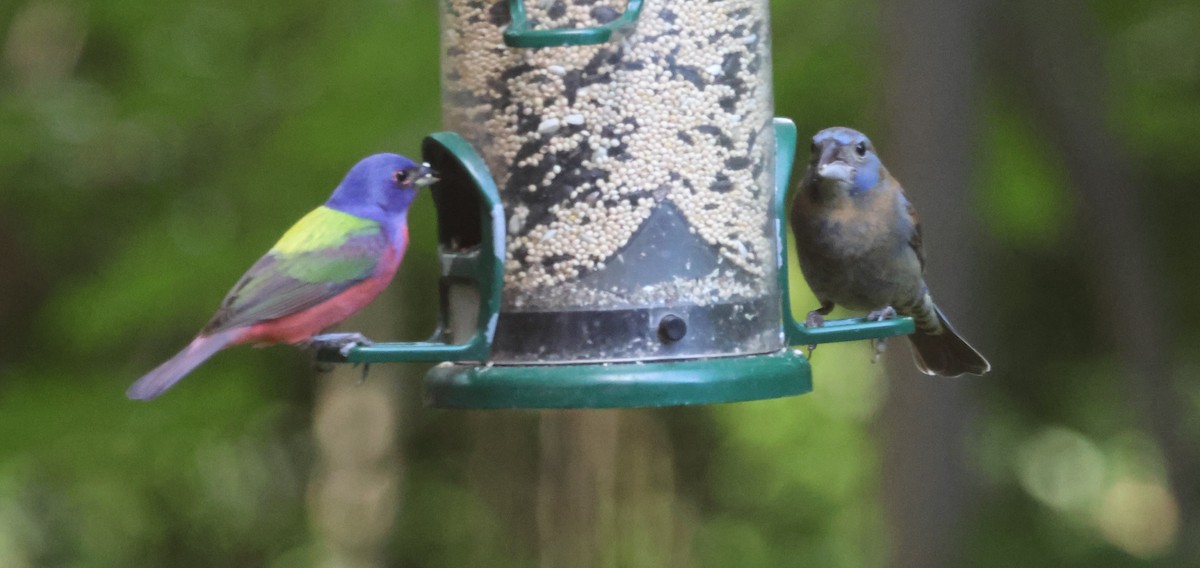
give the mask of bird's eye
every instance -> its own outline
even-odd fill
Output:
[[[865,142],[860,141],[855,148],[856,153],[860,156],[865,156],[867,149]]]
[[[409,172],[406,170],[398,170],[394,172],[394,180],[397,185],[402,185],[406,184],[409,180]]]

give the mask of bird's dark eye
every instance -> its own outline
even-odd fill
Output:
[[[865,156],[867,149],[865,142],[860,141],[855,148],[856,153],[860,156]]]
[[[406,184],[409,180],[409,172],[406,170],[398,170],[394,172],[394,180],[397,185],[402,185]]]

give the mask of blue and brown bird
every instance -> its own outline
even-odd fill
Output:
[[[910,337],[916,366],[927,375],[958,376],[967,373],[981,375],[991,370],[987,360],[958,335],[932,299],[923,277],[925,262],[920,224],[915,210],[898,181],[885,168],[868,137],[845,126],[821,130],[812,139],[810,163],[794,199],[790,219],[796,240],[801,270],[821,306],[807,315],[806,326],[820,326],[836,304],[854,310],[869,311],[868,320],[879,320],[899,314],[913,317],[916,330]]]
[[[281,239],[238,280],[210,321],[185,349],[135,382],[127,391],[129,398],[146,400],[158,396],[219,350],[238,344],[306,343],[345,347],[366,339],[356,333],[313,336],[363,308],[389,284],[398,269],[408,243],[407,211],[418,189],[436,181],[431,168],[395,154],[377,154],[361,160],[347,174],[326,202],[306,215],[285,232]]]

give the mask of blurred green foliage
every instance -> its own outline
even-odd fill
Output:
[[[295,566],[311,560],[314,546],[304,501],[311,460],[312,373],[304,356],[285,348],[231,351],[210,362],[177,392],[149,405],[128,403],[121,394],[131,381],[184,344],[241,272],[295,219],[324,198],[346,168],[363,155],[386,150],[416,155],[421,136],[439,128],[436,2],[235,2],[18,0],[0,5],[0,319],[0,566]],[[979,171],[974,215],[988,232],[987,284],[976,297],[987,305],[996,373],[981,385],[981,412],[972,431],[972,464],[982,496],[967,528],[970,566],[1139,566],[1160,563],[1174,536],[1160,453],[1137,425],[1085,303],[1075,301],[1084,275],[1074,224],[1077,197],[1034,115],[998,80],[986,81],[980,101]],[[878,449],[870,428],[888,388],[863,345],[824,346],[814,362],[817,391],[800,398],[658,412],[676,451],[677,496],[695,512],[691,557],[701,566],[880,566],[885,552]],[[1192,211],[1200,210],[1200,34],[1200,6],[1193,2],[1091,0],[1111,69],[1110,120],[1144,183],[1154,241],[1166,247],[1168,283],[1181,321],[1198,314],[1194,284],[1200,275]],[[873,132],[881,122],[883,49],[878,40],[878,2],[776,0],[774,37],[777,114],[794,118],[803,134],[838,122]],[[391,556],[405,566],[525,566],[537,556],[466,483],[463,414],[418,410],[406,424],[406,490]],[[427,198],[412,216],[414,245],[401,276],[410,290],[431,290],[433,225]],[[1175,345],[1192,376],[1199,369],[1191,331]],[[428,295],[409,293],[412,318],[428,324]],[[797,306],[813,304],[799,279],[793,279]],[[653,566],[652,555],[632,550],[629,564]],[[1189,408],[1200,402],[1200,389],[1191,381]]]

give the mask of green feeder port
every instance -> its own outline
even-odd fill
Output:
[[[346,353],[322,352],[321,359],[359,363],[441,361],[426,376],[427,401],[431,406],[457,408],[585,408],[662,406],[742,401],[803,394],[812,390],[811,368],[798,346],[908,334],[914,330],[908,317],[873,323],[860,319],[827,321],[825,327],[808,330],[793,319],[787,294],[785,203],[797,141],[795,125],[773,117],[767,0],[725,0],[698,4],[684,0],[658,0],[653,10],[642,10],[642,1],[565,0],[548,7],[519,0],[442,0],[443,108],[447,129],[424,140],[423,155],[442,178],[434,187],[441,266],[439,325],[429,342],[357,345]],[[711,22],[724,21],[736,32],[712,34]],[[494,16],[510,14],[511,24]]]
[[[317,354],[322,361],[361,363],[470,361],[486,361],[490,353],[497,320],[503,279],[504,235],[503,211],[495,185],[480,157],[463,138],[449,131],[429,135],[422,144],[423,159],[433,166],[439,177],[433,196],[438,218],[438,254],[442,271],[439,282],[439,307],[438,326],[426,342],[382,343],[354,346],[344,358],[336,350],[326,349]]]
[[[615,34],[626,35],[632,31],[640,15],[644,0],[629,0],[623,13],[610,22],[590,27],[534,30],[528,16],[524,0],[512,0],[509,4],[511,22],[503,34],[504,42],[508,47],[531,48],[591,45],[608,43]]]

